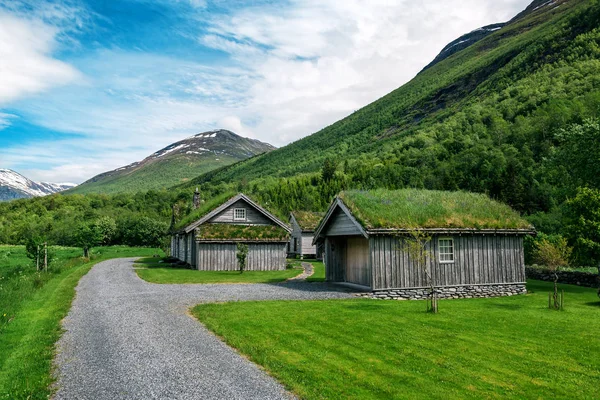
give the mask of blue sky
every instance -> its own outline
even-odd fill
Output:
[[[57,1],[35,0],[0,0],[0,168],[11,168],[35,180],[79,183],[99,173],[137,161],[168,144],[205,130],[223,128],[279,146],[309,135],[373,101],[408,81],[449,42],[462,34],[487,24],[507,20],[526,7],[530,0],[318,0],[263,1],[189,0],[79,0]]]

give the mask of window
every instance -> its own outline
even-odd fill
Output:
[[[294,252],[297,252],[297,238],[294,237]]]
[[[234,211],[234,221],[245,221],[246,219],[246,209],[244,208],[235,208]]]
[[[440,263],[450,263],[454,262],[454,246],[452,238],[438,238],[439,255],[439,259]]]

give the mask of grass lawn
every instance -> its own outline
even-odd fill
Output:
[[[297,302],[292,301],[244,302],[199,305],[193,309],[194,315],[210,329],[255,362],[259,364],[301,398],[311,399],[332,398],[380,399],[385,398],[473,398],[565,398],[600,398],[600,302],[594,289],[564,285],[566,310],[559,312],[547,309],[547,293],[552,286],[546,282],[529,281],[529,295],[489,299],[440,300],[440,314],[428,314],[422,301],[387,301],[362,299]]]
[[[47,399],[51,392],[49,385],[53,382],[51,371],[55,343],[62,333],[60,322],[68,313],[78,281],[97,262],[110,258],[140,256],[145,256],[159,252],[155,249],[112,247],[92,249],[92,261],[80,259],[81,249],[54,247],[49,251],[55,255],[48,272],[38,273],[25,255],[24,246],[0,246],[0,399]]]
[[[226,284],[243,283],[272,283],[281,282],[298,275],[303,271],[296,268],[279,271],[246,271],[242,274],[237,271],[202,271],[180,268],[165,267],[163,263],[158,263],[159,259],[150,257],[141,259],[136,264],[136,271],[139,277],[144,280],[152,283],[167,284],[205,284],[222,283]]]

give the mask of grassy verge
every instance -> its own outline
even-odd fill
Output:
[[[296,268],[279,271],[246,271],[242,274],[237,271],[202,271],[180,268],[165,267],[163,263],[159,263],[159,259],[153,258],[146,258],[138,260],[137,264],[136,272],[140,278],[151,283],[168,284],[208,284],[221,283],[225,284],[244,283],[272,283],[281,282],[300,274],[302,271]]]
[[[60,322],[68,312],[79,280],[95,264],[103,260],[120,257],[145,256],[158,252],[154,249],[112,247],[93,249],[91,261],[80,259],[80,249],[60,248],[52,248],[55,258],[47,273],[37,273],[26,257],[22,247],[10,246],[0,246],[0,306],[4,308],[0,310],[0,398],[13,399],[47,399],[51,392],[49,386],[52,382],[51,370],[55,343],[61,335],[61,327]]]
[[[566,292],[566,311],[559,312],[547,310],[547,293],[552,285],[531,280],[527,286],[533,293],[517,297],[441,301],[439,315],[426,314],[422,301],[403,302],[360,299],[329,301],[292,302],[288,301],[231,303],[199,305],[193,309],[194,315],[228,343],[262,366],[300,397],[308,399],[337,398],[377,399],[382,398],[473,398],[600,398],[600,303],[594,289],[562,285]]]

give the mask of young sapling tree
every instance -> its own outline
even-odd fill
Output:
[[[553,300],[549,307],[556,309],[562,309],[563,301],[562,295],[559,299],[558,286],[558,273],[560,269],[568,265],[568,261],[572,252],[572,248],[568,246],[566,239],[561,237],[554,242],[552,242],[545,238],[537,243],[534,252],[534,257],[537,262],[547,268],[553,275],[554,281],[554,285],[552,297]]]
[[[238,242],[237,245],[237,251],[236,255],[238,263],[239,270],[241,275],[243,273],[246,267],[247,258],[248,252],[248,246],[247,244]]]
[[[414,268],[422,272],[425,278],[426,284],[430,289],[429,299],[427,301],[427,312],[438,313],[438,304],[435,292],[435,283],[430,264],[431,254],[429,247],[432,237],[424,231],[420,229],[411,229],[408,235],[400,239],[403,249],[407,254]]]

